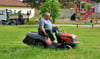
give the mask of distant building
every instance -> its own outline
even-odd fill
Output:
[[[6,9],[10,10],[12,14],[17,13],[19,13],[17,12],[21,10],[23,12],[21,13],[27,14],[27,11],[30,12],[30,18],[33,17],[34,17],[35,13],[34,11],[36,11],[30,7],[27,6],[27,3],[23,3],[19,0],[0,0],[0,10],[2,10]]]

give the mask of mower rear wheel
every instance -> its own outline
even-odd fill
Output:
[[[70,50],[68,49],[72,49],[73,48],[69,45],[67,45],[66,44],[65,49]]]
[[[76,48],[78,46],[76,45],[71,45],[72,48]]]
[[[33,39],[27,36],[23,41],[23,43],[25,43],[29,45],[34,46],[35,44],[35,39]]]

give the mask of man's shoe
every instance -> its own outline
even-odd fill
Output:
[[[57,42],[53,41],[52,40],[52,44],[57,44]]]

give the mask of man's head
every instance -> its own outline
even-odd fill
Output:
[[[50,17],[50,13],[46,12],[44,15],[44,17],[47,21]]]

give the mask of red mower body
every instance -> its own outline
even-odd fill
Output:
[[[57,44],[55,44],[53,45],[51,40],[49,39],[51,38],[47,38],[39,34],[37,33],[39,32],[29,32],[23,41],[25,43],[29,45],[38,45],[48,48],[65,48],[69,49],[77,47],[78,43],[79,43],[78,40],[77,36],[76,35],[64,32],[57,32],[55,33],[57,40]]]

